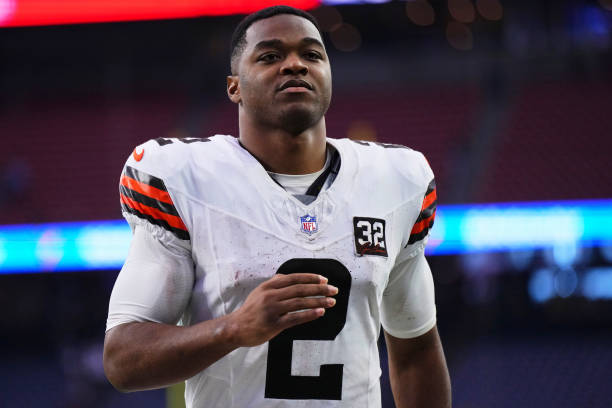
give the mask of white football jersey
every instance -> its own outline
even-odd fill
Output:
[[[188,325],[226,315],[238,309],[254,288],[277,273],[311,272],[326,276],[330,284],[339,288],[336,305],[315,321],[286,330],[264,345],[237,349],[186,381],[186,405],[193,408],[293,407],[381,407],[380,368],[377,341],[381,324],[393,337],[408,338],[422,335],[436,324],[432,275],[422,253],[435,216],[436,194],[432,171],[421,153],[398,145],[331,139],[327,142],[340,153],[340,168],[331,186],[322,190],[308,206],[287,192],[269,176],[264,167],[231,136],[218,135],[202,139],[155,139],[138,146],[127,161],[120,183],[122,209],[135,234],[128,259],[119,275],[111,297],[107,330],[124,322],[143,321]]]

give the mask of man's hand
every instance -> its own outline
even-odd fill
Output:
[[[326,283],[327,279],[319,275],[295,273],[287,275],[278,274],[258,286],[250,293],[242,307],[231,314],[186,327],[148,322],[133,322],[117,326],[106,333],[104,352],[104,365],[107,376],[115,387],[123,391],[131,391],[163,387],[189,378],[211,365],[236,348],[260,345],[274,337],[284,329],[322,317],[326,309],[335,305],[335,299],[328,297],[337,294],[338,289]]]
[[[287,275],[278,274],[258,286],[249,294],[242,307],[228,316],[236,333],[236,346],[241,347],[256,346],[266,342],[285,329],[314,320],[324,315],[325,309],[334,306],[336,302],[334,298],[330,297],[338,293],[338,288],[327,284],[327,279],[321,275],[306,273],[296,273]]]

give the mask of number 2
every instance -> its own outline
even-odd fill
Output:
[[[286,329],[274,338],[269,341],[267,364],[265,392],[265,398],[278,399],[307,399],[340,400],[342,395],[343,364],[325,364],[320,366],[320,376],[291,376],[291,363],[294,340],[322,340],[333,341],[342,330],[346,321],[351,283],[351,275],[347,268],[338,261],[331,259],[292,259],[286,262],[278,269],[277,273],[284,274],[312,272],[325,276],[329,284],[338,287],[339,291],[336,297],[336,305],[328,309],[323,316],[313,321]]]
[[[377,221],[373,225],[373,229],[375,232],[373,236],[373,242],[374,246],[380,246],[381,248],[385,248],[384,235],[383,230],[384,228],[382,223]]]

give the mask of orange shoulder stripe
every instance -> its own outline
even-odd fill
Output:
[[[423,210],[429,207],[432,203],[436,201],[437,198],[436,189],[435,189],[429,193],[429,194],[425,196],[421,209],[422,210]]]
[[[162,202],[169,204],[174,205],[174,204],[168,192],[156,188],[147,184],[138,181],[126,175],[122,175],[120,183],[124,186],[139,193],[150,197]]]
[[[157,209],[140,203],[129,198],[122,194],[120,194],[121,202],[133,209],[157,219],[165,221],[171,226],[175,228],[187,231],[187,229],[180,217],[168,214],[161,211]]]
[[[435,217],[435,210],[432,215],[430,217],[426,218],[415,224],[411,232],[411,236],[413,234],[417,234],[421,232],[426,228],[429,228]]]

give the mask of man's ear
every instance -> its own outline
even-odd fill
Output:
[[[233,102],[238,104],[241,102],[241,98],[239,81],[239,77],[236,75],[227,76],[227,92],[229,99]]]

